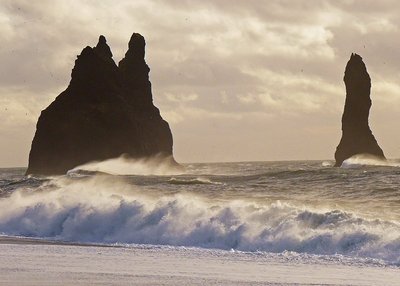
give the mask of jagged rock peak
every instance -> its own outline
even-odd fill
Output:
[[[159,156],[173,159],[173,140],[171,131],[167,122],[162,118],[158,109],[152,102],[151,84],[149,80],[149,68],[145,62],[144,57],[145,40],[140,34],[134,33],[129,43],[129,48],[127,54],[118,68],[113,60],[111,51],[104,36],[100,36],[97,44],[94,48],[87,46],[78,57],[72,72],[70,84],[41,114],[39,118],[29,157],[29,165],[26,174],[43,174],[47,175],[62,174],[75,167],[88,162],[113,158],[123,155],[132,158],[144,158]]]
[[[126,53],[124,58],[120,61],[118,65],[121,69],[121,70],[125,71],[129,73],[133,69],[142,69],[145,71],[149,72],[150,70],[145,61],[145,49],[146,43],[144,38],[141,34],[137,33],[133,33],[128,44],[128,49]]]
[[[370,78],[365,65],[363,61],[361,56],[355,53],[352,53],[350,59],[347,64],[346,67],[345,71],[344,80],[346,84],[346,88],[348,88],[348,85],[352,86],[362,80],[365,83],[364,88],[369,88],[371,87]]]
[[[94,47],[95,52],[103,58],[108,60],[109,59],[113,57],[113,55],[110,48],[107,43],[106,39],[102,34],[99,38],[99,40],[95,48]]]
[[[104,35],[100,35],[99,38],[98,46],[100,44],[106,44],[107,43],[106,39]]]
[[[346,97],[344,110],[342,118],[342,138],[336,150],[335,155],[336,162],[335,166],[341,166],[343,161],[355,155],[362,154],[368,154],[384,160],[385,157],[370,129],[368,121],[370,108],[372,104],[370,98],[371,80],[361,56],[357,54],[352,53],[345,70],[344,80],[346,87]]]
[[[139,98],[132,93],[129,93],[128,100],[134,101],[138,109],[143,109],[147,107],[151,107],[153,105],[152,100],[151,88],[151,84],[149,80],[149,75],[150,69],[146,63],[145,58],[145,40],[143,36],[137,33],[133,33],[128,44],[128,50],[126,53],[124,58],[120,61],[118,65],[121,76],[122,81],[124,82],[125,86],[129,86],[132,90],[136,90],[140,89],[143,90],[145,95]]]
[[[144,37],[141,34],[137,33],[133,33],[131,37],[128,45],[129,49],[127,53],[128,54],[129,53],[138,58],[144,59],[145,55],[145,45],[146,45]]]
[[[363,61],[361,56],[355,53],[352,53],[349,61],[346,67],[345,74],[350,70],[352,70],[348,68],[353,68],[356,66],[365,71],[366,73],[366,67]]]

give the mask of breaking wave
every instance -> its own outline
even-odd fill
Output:
[[[262,251],[279,253],[289,251],[301,253],[330,255],[341,254],[350,256],[380,259],[389,264],[400,265],[400,223],[376,219],[366,219],[349,212],[338,210],[322,210],[300,207],[277,201],[273,203],[260,203],[242,200],[210,200],[198,194],[188,193],[166,194],[146,191],[130,184],[122,177],[96,175],[92,177],[73,178],[65,176],[48,181],[35,191],[20,189],[14,192],[8,197],[0,199],[0,232],[7,235],[34,237],[75,242],[170,245],[248,251]]]

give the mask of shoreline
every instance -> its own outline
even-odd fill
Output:
[[[37,238],[22,237],[10,236],[0,236],[0,245],[4,244],[17,245],[44,245],[67,246],[71,246],[94,247],[111,247],[109,248],[118,247],[122,247],[124,246],[114,245],[109,245],[97,243],[80,243],[64,241],[54,240],[48,240]]]
[[[252,253],[206,249],[163,247],[132,247],[99,245],[48,241],[28,238],[10,237],[0,237],[0,285],[86,285],[90,284],[103,285],[398,285],[398,277],[400,277],[400,267],[392,267],[363,264],[346,265],[344,261],[325,260],[313,261],[311,257],[299,259],[283,255]]]

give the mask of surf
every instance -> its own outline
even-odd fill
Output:
[[[33,191],[25,186],[16,190],[8,197],[0,199],[0,234],[82,243],[165,245],[228,250],[281,253],[288,251],[307,254],[326,255],[342,255],[378,259],[392,265],[400,265],[400,224],[395,221],[376,219],[367,219],[356,214],[338,209],[327,209],[305,205],[301,206],[286,202],[274,201],[262,202],[250,199],[212,199],[197,192],[186,191],[169,194],[160,189],[148,189],[132,184],[123,176],[95,175],[77,178],[66,176],[50,179]]]

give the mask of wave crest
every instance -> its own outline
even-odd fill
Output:
[[[209,179],[200,177],[189,179],[176,178],[172,177],[168,182],[169,184],[178,185],[198,185],[196,184],[205,185],[217,185],[222,183],[216,182],[214,182]]]
[[[61,177],[53,180],[35,192],[23,190],[16,191],[10,197],[0,200],[0,233],[11,235],[47,238],[77,242],[142,244],[185,246],[234,250],[277,252],[292,251],[301,253],[334,255],[335,254],[382,259],[388,263],[400,264],[400,225],[394,222],[379,220],[368,220],[340,210],[327,211],[307,209],[280,202],[260,204],[254,202],[239,200],[226,202],[209,200],[198,195],[181,193],[172,195],[144,191],[119,179],[108,176],[94,176],[96,177],[74,179],[66,177]]]

